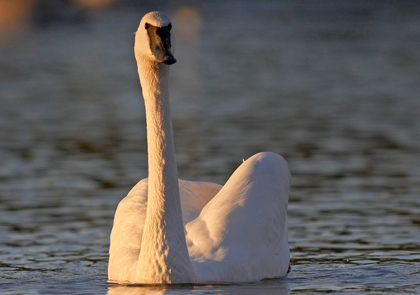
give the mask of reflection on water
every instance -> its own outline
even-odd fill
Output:
[[[73,3],[80,6],[92,9],[103,8],[109,6],[115,2],[117,0],[72,0]]]
[[[184,6],[176,10],[171,17],[172,22],[177,24],[176,28],[174,28],[177,39],[179,39],[183,41],[195,39],[199,38],[202,22],[200,13],[195,9],[191,7]]]
[[[155,286],[123,286],[113,285],[108,288],[108,295],[160,295],[167,294],[165,295],[184,294],[217,294],[234,295],[238,294],[251,295],[257,294],[274,295],[287,295],[291,293],[286,282],[277,280],[269,280],[264,282],[256,283],[225,285],[193,285]]]
[[[87,15],[89,21],[80,23],[66,22],[49,26],[31,26],[19,41],[0,48],[0,289],[2,294],[30,293],[51,294],[159,293],[164,294],[284,294],[295,291],[310,293],[415,293],[420,291],[420,115],[420,70],[420,8],[416,2],[327,1],[322,4],[301,2],[285,3],[274,1],[238,1],[152,6],[130,1]],[[292,270],[287,279],[240,285],[174,287],[170,288],[114,286],[106,283],[109,236],[116,205],[134,184],[147,174],[145,119],[133,54],[133,34],[143,13],[162,8],[172,13],[177,40],[176,51],[178,62],[172,68],[171,95],[178,165],[181,178],[223,183],[243,159],[261,150],[270,150],[281,154],[287,159],[293,175],[289,212]]]
[[[34,6],[34,0],[0,0],[0,39],[2,36],[6,36],[10,38],[15,34],[19,34],[18,30],[21,30],[26,27],[29,23],[30,19]]]

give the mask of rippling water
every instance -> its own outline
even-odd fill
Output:
[[[313,293],[391,294],[420,292],[420,53],[420,6],[414,1],[342,1],[281,3],[274,1],[236,1],[201,3],[191,7],[158,4],[172,16],[177,39],[176,52],[178,63],[172,67],[171,95],[178,165],[180,178],[223,183],[242,160],[259,151],[268,150],[282,154],[289,163],[293,177],[289,208],[292,271],[286,279],[236,285],[165,287],[123,287],[106,283],[109,236],[116,205],[136,182],[147,175],[145,117],[132,49],[134,32],[142,15],[155,7],[143,4],[139,8],[118,6],[89,14],[89,21],[74,24],[69,21],[44,27],[34,26],[14,37],[1,39],[0,56],[0,293],[5,294],[266,294]]]

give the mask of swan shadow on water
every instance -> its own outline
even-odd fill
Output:
[[[258,282],[237,284],[236,283],[230,284],[184,284],[162,285],[123,285],[113,284],[108,289],[108,295],[155,295],[188,294],[220,294],[235,295],[239,294],[250,295],[258,294],[267,295],[289,295],[290,291],[289,287],[285,279],[269,279]]]

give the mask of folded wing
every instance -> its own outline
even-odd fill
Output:
[[[222,281],[229,282],[252,281],[268,278],[286,276],[290,257],[288,244],[287,221],[287,208],[290,183],[290,174],[287,164],[283,158],[277,154],[264,152],[257,154],[247,160],[238,168],[216,196],[211,199],[204,207],[199,216],[186,225],[186,237],[189,254],[198,278],[200,282]]]

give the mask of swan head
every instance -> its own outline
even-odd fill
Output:
[[[173,45],[174,41],[172,30],[172,26],[170,18],[161,12],[154,11],[148,13],[143,17],[135,34],[135,54],[137,59],[145,59],[158,63],[162,63],[168,65],[174,64],[177,61],[173,55],[174,51]]]

